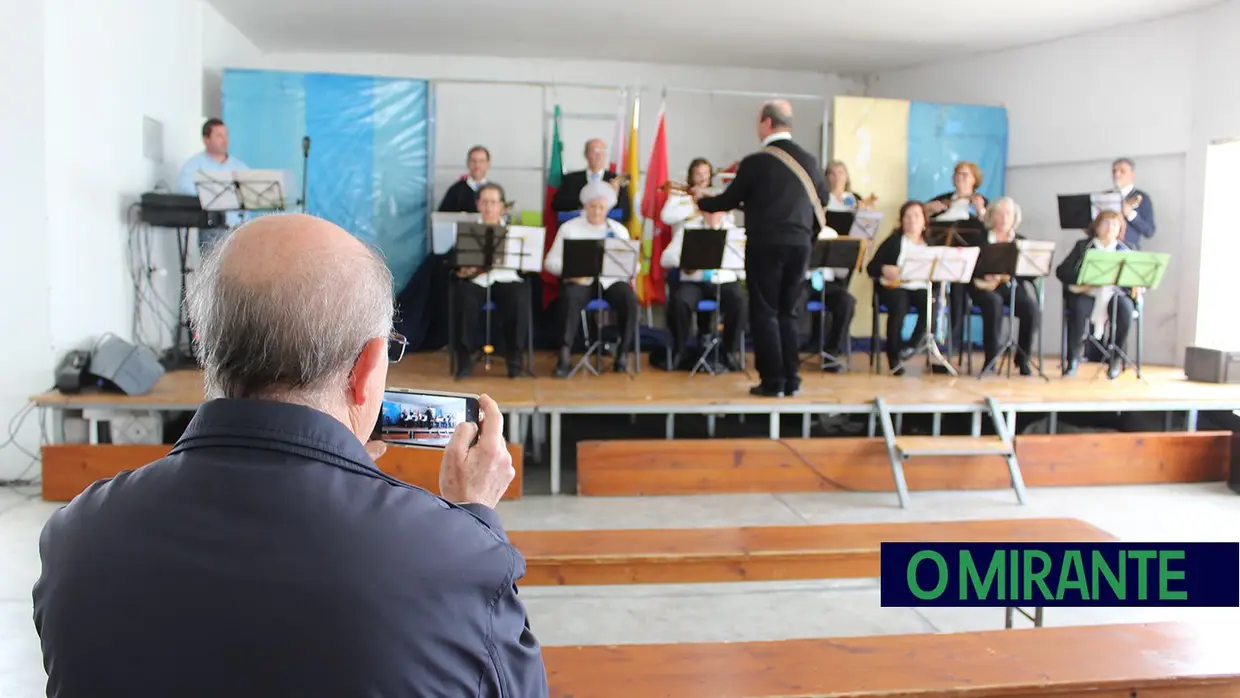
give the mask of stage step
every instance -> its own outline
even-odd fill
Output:
[[[1116,537],[1083,521],[1068,518],[787,526],[666,529],[555,531],[509,531],[509,539],[526,560],[527,574],[518,584],[526,586],[650,584],[873,578],[880,575],[880,545],[884,542],[983,542],[1006,543],[1061,542],[1070,543],[1114,541]]]
[[[846,492],[893,492],[894,488],[889,452],[882,437],[838,437],[772,440],[763,438],[581,441],[577,446],[578,495],[586,496],[635,496],[743,493]],[[1226,480],[1230,461],[1231,432],[1084,433],[1076,434],[1024,434],[1014,440],[1027,486],[1048,487],[1214,482]],[[963,457],[920,456],[905,474],[910,491],[995,490],[1011,485],[1002,455]]]
[[[1000,438],[995,436],[981,437],[959,436],[897,436],[894,441],[898,452],[905,457],[922,456],[949,456],[994,455],[1005,456],[1013,452],[1012,448]]]
[[[1176,623],[1093,625],[943,634],[933,633],[784,641],[543,647],[551,697],[588,696],[595,698],[629,698],[635,696],[674,696],[678,698],[783,698],[791,696],[889,698],[915,696],[919,698],[1031,698],[1044,695],[1160,698],[1229,698],[1240,695],[1240,665],[1232,649],[1240,635],[1235,630],[1206,628]]]
[[[904,461],[916,457],[1001,457],[1007,464],[1010,485],[1014,491],[1020,504],[1026,504],[1026,492],[1023,477],[1016,455],[1016,449],[1011,430],[996,400],[986,396],[985,402],[996,435],[992,437],[968,436],[901,436],[897,434],[890,410],[883,398],[875,398],[874,409],[889,455],[893,479],[901,507],[908,507],[909,493],[904,470]]]

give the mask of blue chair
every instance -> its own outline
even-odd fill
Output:
[[[586,350],[584,355],[573,368],[568,377],[572,377],[583,367],[594,375],[600,375],[603,369],[602,362],[602,355],[607,350],[603,337],[604,314],[612,310],[609,302],[599,297],[590,300],[582,310],[580,316],[583,338],[586,345]],[[635,317],[631,320],[638,326],[634,328],[634,366],[636,371],[640,372],[641,337],[639,319]],[[595,323],[598,329],[597,336],[591,339],[588,317],[589,313],[595,313]],[[595,356],[595,363],[591,365],[590,358]]]
[[[719,349],[722,342],[722,332],[719,314],[721,307],[721,287],[716,284],[716,297],[712,299],[705,298],[698,301],[695,309],[697,313],[711,314],[710,329],[706,336],[702,352],[690,372],[691,378],[699,371],[703,370],[712,375],[716,375],[714,368],[720,361]],[[665,283],[665,293],[669,300],[680,281],[680,269],[672,269],[668,271]],[[743,372],[747,365],[747,356],[744,349],[746,336],[743,328],[739,335],[741,350],[741,365]],[[673,371],[676,367],[672,367],[672,349],[668,348],[668,368]],[[708,360],[713,354],[713,363]]]
[[[487,351],[487,347],[492,347],[491,334],[491,321],[492,313],[498,309],[497,303],[489,300],[482,307],[483,319],[486,336],[482,353],[482,360],[485,367],[489,369],[493,353]],[[456,325],[453,299],[455,295],[451,290],[449,296],[449,339],[448,344],[450,360],[450,375],[455,376],[457,371],[454,329]],[[534,356],[534,346],[533,313],[531,312],[527,327],[527,342],[525,375],[533,376]],[[526,293],[532,293],[527,279],[523,279],[522,283],[526,288]]]

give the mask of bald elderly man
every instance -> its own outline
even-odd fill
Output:
[[[42,573],[33,590],[35,625],[42,642],[48,697],[229,698],[384,696],[546,696],[548,688],[541,653],[514,585],[526,569],[493,509],[514,476],[497,404],[483,395],[481,425],[461,424],[443,455],[439,497],[385,475],[373,463],[382,450],[366,443],[378,416],[387,377],[393,316],[390,275],[382,259],[340,227],[305,215],[272,215],[242,225],[206,259],[187,302],[204,369],[207,399],[166,458],[93,485],[48,520],[40,539]]]
[[[612,206],[618,209],[620,222],[627,223],[631,216],[630,198],[628,185],[617,183],[617,174],[608,170],[608,150],[605,142],[600,139],[591,139],[585,144],[584,155],[587,162],[587,169],[569,172],[564,175],[552,201],[553,210],[560,212],[574,212],[580,209],[580,194],[585,186],[592,183],[603,182],[611,184],[617,195],[617,202]]]

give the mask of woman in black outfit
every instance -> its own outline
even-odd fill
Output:
[[[1112,287],[1078,286],[1077,282],[1086,251],[1093,249],[1108,251],[1130,251],[1129,247],[1121,241],[1126,227],[1126,219],[1115,211],[1102,211],[1087,230],[1087,237],[1077,242],[1064,261],[1056,268],[1056,276],[1064,285],[1064,308],[1070,312],[1066,329],[1067,361],[1063,367],[1063,376],[1074,375],[1077,370],[1086,333],[1092,322],[1096,337],[1101,337],[1102,331],[1110,320],[1110,308],[1113,301],[1116,305],[1114,344],[1123,349],[1136,312],[1136,306],[1130,288]],[[1121,356],[1113,355],[1109,359],[1108,378],[1114,379],[1122,372],[1123,364]]]
[[[984,366],[991,366],[999,351],[1000,334],[1005,306],[1012,297],[1012,279],[1004,275],[975,276],[969,292],[973,303],[981,309],[985,358]],[[1016,278],[1014,313],[1019,322],[1018,349],[1015,361],[1021,375],[1027,376],[1032,374],[1029,364],[1034,338],[1040,327],[1041,317],[1033,287],[1033,278]],[[1001,197],[989,209],[985,220],[989,231],[982,244],[1011,243],[1025,238],[1016,233],[1022,219],[1021,209],[1011,197]]]
[[[912,338],[914,346],[926,331],[928,313],[925,282],[900,283],[900,265],[908,248],[925,245],[926,216],[923,204],[917,201],[908,201],[900,209],[900,225],[879,245],[867,267],[867,273],[875,281],[880,304],[887,306],[886,350],[889,366],[898,375],[903,375],[903,366],[896,370],[900,363],[903,349],[902,334],[905,318],[911,307],[917,307],[918,315]]]

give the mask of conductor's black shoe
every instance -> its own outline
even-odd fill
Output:
[[[560,378],[565,378],[572,372],[571,359],[571,352],[567,349],[561,349],[558,358],[554,373],[555,377]]]
[[[522,360],[517,357],[510,357],[507,361],[507,373],[510,378],[516,378],[520,376],[522,371]]]
[[[784,397],[784,392],[780,389],[773,388],[768,386],[760,385],[750,387],[749,391],[751,395],[761,397],[771,397],[780,398]]]
[[[795,396],[799,393],[802,383],[801,377],[797,377],[790,380],[785,383],[785,388],[784,393],[788,396]]]
[[[1018,360],[1017,365],[1019,372],[1021,376],[1032,376],[1032,370],[1028,360]]]

